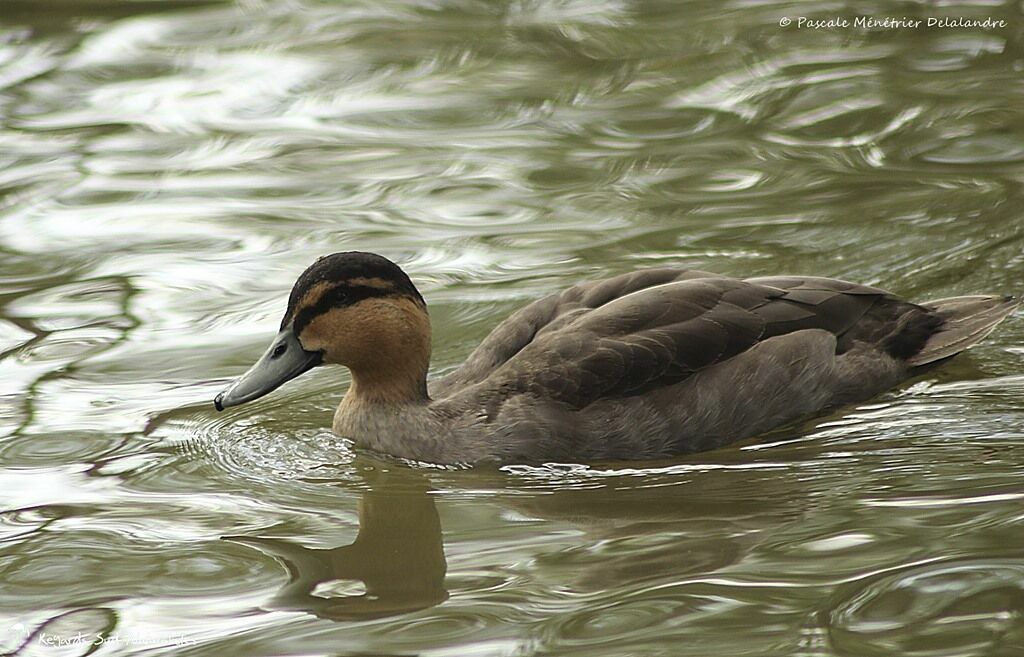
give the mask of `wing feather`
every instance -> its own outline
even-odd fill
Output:
[[[744,352],[765,339],[803,329],[822,329],[836,335],[841,346],[869,335],[873,321],[880,327],[891,315],[906,311],[903,304],[879,289],[831,279],[811,277],[777,277],[740,280],[697,271],[655,269],[579,285],[531,304],[500,325],[473,353],[462,368],[442,381],[435,390],[477,395],[493,400],[524,392],[580,409],[601,398],[628,395],[674,383]]]

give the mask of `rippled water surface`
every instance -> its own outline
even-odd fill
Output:
[[[670,462],[529,466],[468,470],[417,469],[358,452],[324,428],[348,381],[343,370],[324,368],[251,405],[217,415],[209,400],[262,352],[274,332],[294,277],[318,255],[348,248],[384,252],[408,270],[432,306],[435,369],[452,368],[501,318],[530,300],[581,280],[663,263],[743,275],[815,273],[875,284],[918,300],[971,292],[1024,292],[1024,18],[1019,2],[817,2],[569,0],[208,1],[0,0],[0,650],[26,654],[558,656],[1024,656],[1024,317],[1017,315],[967,357],[870,403],[730,448]],[[884,29],[799,27],[798,17],[988,17],[1006,26]]]

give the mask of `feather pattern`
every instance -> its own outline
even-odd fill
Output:
[[[878,289],[829,279],[792,277],[740,280],[693,270],[653,269],[592,283],[583,283],[529,305],[501,324],[471,355],[461,368],[436,384],[431,393],[442,398],[456,389],[476,385],[503,390],[504,394],[525,393],[563,402],[578,410],[601,398],[624,396],[680,382],[702,370],[729,359],[772,337],[807,329],[822,329],[847,342],[873,334],[871,325],[919,307],[899,300]]]

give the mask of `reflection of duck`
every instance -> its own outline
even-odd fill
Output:
[[[406,274],[395,263],[375,254],[352,252],[321,257],[301,275],[292,290],[279,335],[258,362],[215,400],[218,409],[254,400],[320,363],[340,363],[351,369],[353,381],[334,418],[334,430],[371,449],[416,460],[448,463],[651,458],[712,448],[845,403],[864,400],[979,341],[1019,305],[1019,300],[995,296],[959,297],[917,305],[897,299],[883,290],[826,278],[776,277],[741,280],[694,270],[650,269],[579,285],[526,306],[497,327],[458,370],[428,386],[426,379],[431,350],[430,323],[423,299]]]
[[[400,490],[384,479],[373,482],[373,488],[362,496],[359,508],[359,534],[351,545],[330,549],[308,548],[283,539],[259,537],[229,536],[224,539],[252,546],[278,559],[289,572],[289,580],[267,606],[274,609],[306,611],[322,618],[337,620],[379,618],[430,607],[443,602],[448,596],[444,583],[446,568],[439,518],[432,498],[421,480]],[[335,595],[331,585],[359,582],[365,591],[350,595]]]

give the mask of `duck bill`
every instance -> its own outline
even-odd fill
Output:
[[[215,398],[214,403],[218,411],[254,400],[269,393],[288,381],[322,363],[322,352],[312,352],[304,350],[290,326],[282,330],[276,337],[267,350],[252,367]]]

